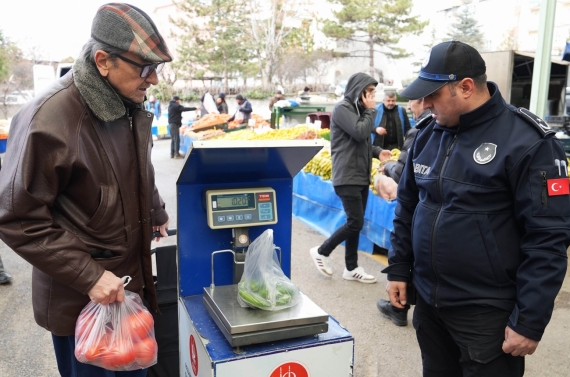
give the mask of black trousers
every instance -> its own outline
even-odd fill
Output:
[[[423,372],[423,377],[519,377],[524,375],[524,357],[515,357],[502,351],[505,329],[510,313],[499,309],[487,306],[468,306],[448,308],[436,308],[429,305],[418,295],[413,317],[413,324],[422,354]]]
[[[169,126],[170,133],[171,137],[171,157],[179,153],[180,147],[180,135],[179,133],[180,125],[178,125],[170,123]]]
[[[319,254],[329,256],[332,252],[340,243],[345,242],[345,260],[346,268],[350,271],[358,267],[358,245],[360,232],[364,224],[364,214],[366,207],[369,190],[369,186],[352,185],[334,186],[336,194],[340,197],[346,216],[346,223],[337,229],[319,248]]]

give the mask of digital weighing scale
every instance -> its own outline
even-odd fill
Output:
[[[348,331],[302,293],[302,301],[293,307],[277,311],[268,311],[241,307],[237,299],[237,283],[240,279],[249,244],[267,229],[273,229],[274,241],[283,272],[290,278],[291,263],[292,179],[323,146],[323,140],[271,141],[210,141],[194,142],[188,153],[177,183],[178,219],[179,331],[181,376],[262,377],[351,376],[352,372],[354,340]]]

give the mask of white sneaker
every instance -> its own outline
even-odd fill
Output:
[[[331,277],[333,272],[330,263],[330,257],[325,256],[318,254],[319,245],[310,249],[310,255],[318,270],[321,274],[327,277]]]
[[[376,278],[372,275],[368,274],[364,271],[363,267],[358,267],[353,270],[349,272],[345,267],[342,277],[346,280],[351,280],[358,281],[362,283],[374,283],[376,282]]]

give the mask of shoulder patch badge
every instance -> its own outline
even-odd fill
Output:
[[[474,151],[473,156],[474,161],[479,164],[486,164],[493,160],[496,154],[497,145],[492,143],[484,143]]]
[[[543,137],[550,135],[554,135],[555,133],[549,125],[542,119],[525,108],[517,108],[517,113],[529,123],[537,128]]]

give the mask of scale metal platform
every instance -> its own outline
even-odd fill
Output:
[[[238,285],[232,285],[209,287],[204,288],[203,304],[231,346],[235,347],[324,333],[328,332],[328,323],[329,315],[320,308],[304,294],[300,293],[303,300],[293,307],[277,311],[268,311],[241,307],[237,300],[238,292]]]

